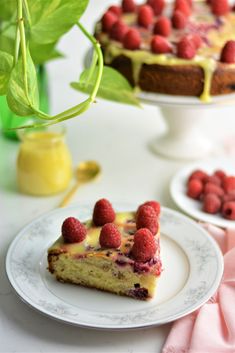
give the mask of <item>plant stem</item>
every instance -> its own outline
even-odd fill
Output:
[[[15,36],[15,40],[14,55],[14,59],[13,66],[15,66],[18,60],[19,49],[20,43],[20,35],[19,31],[18,22],[16,25]]]
[[[27,19],[30,27],[31,27],[31,17],[29,9],[27,0],[23,0],[23,3]]]

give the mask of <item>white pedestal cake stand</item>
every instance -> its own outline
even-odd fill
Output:
[[[213,143],[206,135],[204,131],[202,131],[201,122],[206,119],[210,118],[211,108],[221,108],[226,104],[235,104],[235,94],[231,94],[213,98],[210,103],[204,103],[195,97],[187,97],[164,95],[141,92],[139,97],[143,103],[154,105],[159,107],[167,125],[167,131],[150,144],[152,151],[165,157],[173,159],[190,160],[198,159],[204,157],[213,151]]]

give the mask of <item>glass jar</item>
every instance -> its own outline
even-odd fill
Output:
[[[56,126],[56,127],[44,129],[27,129],[19,133],[21,143],[17,160],[17,178],[19,189],[21,192],[33,195],[50,195],[58,193],[67,188],[71,179],[72,173],[72,163],[70,153],[65,143],[65,129],[60,126]]]

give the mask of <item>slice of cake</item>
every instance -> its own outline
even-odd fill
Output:
[[[170,2],[163,0],[145,0],[140,3],[135,0],[118,0],[120,6],[114,5],[108,8],[96,25],[95,35],[101,45],[104,54],[105,64],[109,65],[116,69],[126,77],[132,85],[143,91],[174,95],[191,96],[198,96],[204,101],[209,101],[210,97],[235,92],[235,6],[230,6],[228,0],[199,1],[177,0]]]
[[[152,201],[147,202],[139,207],[137,212],[125,212],[115,213],[109,201],[105,199],[100,199],[95,205],[93,212],[93,218],[83,223],[73,217],[69,217],[63,222],[62,229],[62,236],[48,249],[48,269],[55,276],[58,281],[67,282],[98,289],[143,300],[151,299],[154,295],[157,280],[160,275],[162,268],[160,257],[159,233],[159,219],[160,207],[159,203]]]

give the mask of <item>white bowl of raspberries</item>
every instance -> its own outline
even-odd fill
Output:
[[[235,163],[230,160],[223,160],[221,161],[211,160],[200,164],[193,164],[184,168],[176,174],[172,181],[170,190],[173,199],[181,209],[195,218],[204,221],[213,223],[223,227],[235,227]]]

